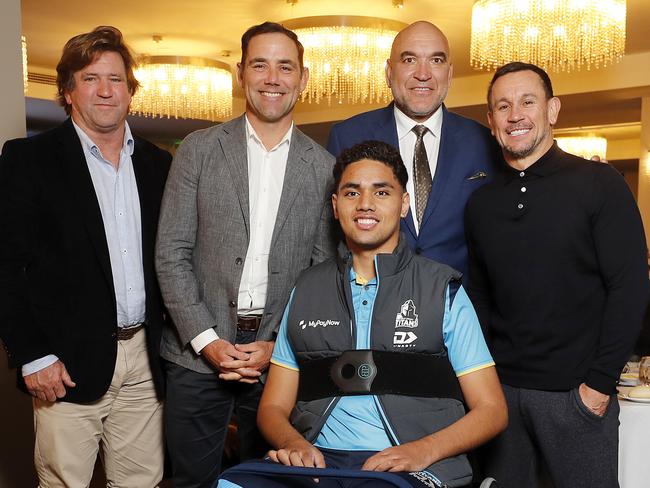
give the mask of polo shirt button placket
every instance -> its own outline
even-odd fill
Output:
[[[517,209],[521,212],[524,210],[525,206],[524,202],[520,199],[517,204]],[[522,185],[520,188],[520,192],[522,193],[526,193],[527,189],[527,187]],[[519,175],[520,178],[524,178],[526,175],[525,171],[521,171],[520,170]]]

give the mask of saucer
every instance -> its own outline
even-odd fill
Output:
[[[624,378],[623,376],[619,379],[618,384],[621,386],[630,386],[628,387],[638,386],[640,383],[638,379],[639,378]]]
[[[626,394],[620,393],[619,392],[618,397],[624,400],[632,402],[646,404],[650,404],[650,398],[638,398],[630,397]]]

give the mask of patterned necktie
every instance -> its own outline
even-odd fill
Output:
[[[421,225],[432,184],[432,178],[427,155],[423,139],[424,136],[429,129],[423,125],[415,125],[412,130],[417,137],[414,149],[413,172],[414,180],[416,216],[419,225]]]

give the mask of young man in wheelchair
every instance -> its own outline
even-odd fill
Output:
[[[373,486],[459,487],[471,484],[472,471],[465,453],[495,436],[507,425],[507,410],[499,381],[472,305],[460,283],[461,274],[449,267],[412,253],[400,235],[400,220],[409,213],[409,195],[405,192],[407,173],[398,151],[383,142],[370,141],[354,146],[340,154],[334,170],[335,190],[331,201],[344,237],[338,257],[306,270],[299,278],[286,310],[278,333],[271,366],[258,413],[258,427],[274,449],[268,455],[274,463],[258,464],[249,472],[246,464],[223,475],[219,487],[334,486]]]

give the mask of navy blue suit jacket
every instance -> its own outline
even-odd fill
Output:
[[[411,248],[417,253],[448,265],[463,273],[467,271],[467,248],[464,230],[464,211],[466,203],[471,193],[484,184],[491,181],[501,164],[500,150],[487,128],[474,121],[450,112],[443,106],[443,117],[438,161],[420,232],[416,233],[411,212],[402,221],[401,228]],[[360,114],[334,125],[330,133],[327,149],[335,156],[355,144],[367,140],[379,140],[399,148],[393,104],[388,107]],[[408,166],[413,162],[405,161]]]

